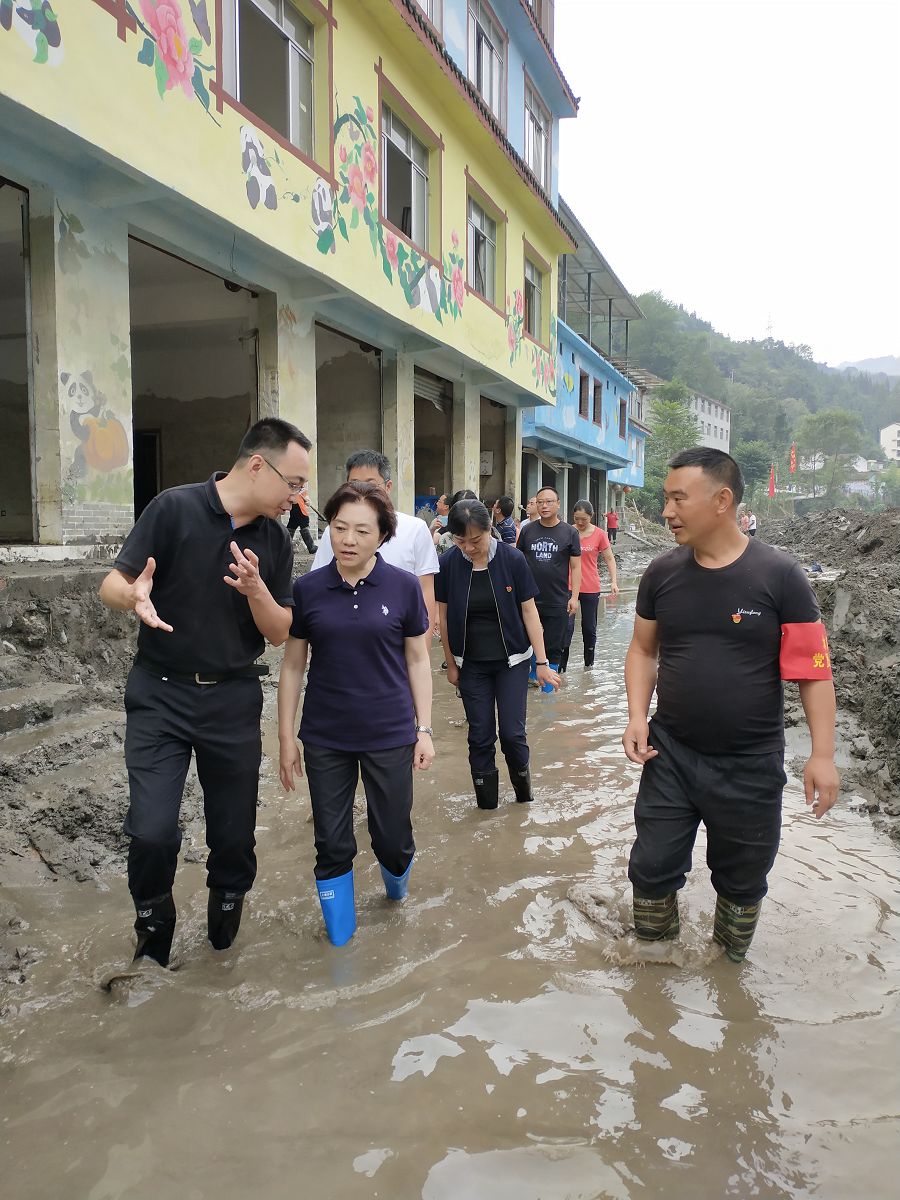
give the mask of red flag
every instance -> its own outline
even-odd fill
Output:
[[[790,456],[790,473],[795,473],[797,468],[797,448],[795,443],[791,445]]]
[[[773,463],[770,469],[770,474],[768,486],[768,495],[770,498],[775,496],[775,468]]]

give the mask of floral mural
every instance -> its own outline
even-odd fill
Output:
[[[525,314],[524,293],[519,289],[515,289],[511,297],[506,295],[506,314],[507,344],[509,352],[509,362],[512,367],[518,358],[524,346],[533,381],[552,396],[556,397],[556,356],[554,352],[548,351],[530,339],[525,338],[524,320]],[[555,348],[556,336],[556,314],[550,313],[550,346]]]
[[[0,0],[0,29],[7,32],[14,29],[33,52],[33,63],[40,64],[58,65],[63,56],[62,38],[57,16],[48,0]]]
[[[342,114],[338,108],[333,130],[335,152],[337,188],[320,178],[315,182],[310,201],[310,215],[320,254],[336,253],[339,239],[349,242],[355,230],[366,228],[373,255],[380,262],[384,275],[391,284],[398,283],[410,308],[431,313],[440,324],[447,317],[455,321],[460,317],[465,297],[464,266],[458,234],[453,230],[450,247],[440,266],[383,225],[378,212],[379,167],[373,109],[355,95],[353,110]]]
[[[153,69],[159,98],[164,98],[167,92],[178,89],[188,98],[196,97],[212,120],[216,120],[210,111],[210,97],[205,78],[214,72],[214,65],[200,60],[205,44],[209,46],[211,40],[205,0],[198,4],[191,3],[192,22],[197,35],[188,36],[179,0],[139,0],[140,17],[130,3],[126,7],[145,37],[137,56],[137,62]]]

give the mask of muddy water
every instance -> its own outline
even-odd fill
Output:
[[[385,1197],[436,1200],[588,1200],[595,1197],[885,1197],[892,1194],[898,1147],[897,984],[900,950],[897,849],[864,819],[840,807],[821,824],[807,816],[795,783],[786,794],[783,844],[757,939],[743,969],[706,953],[714,901],[698,843],[696,870],[683,894],[684,965],[631,965],[627,940],[616,939],[637,777],[617,746],[625,711],[620,679],[633,608],[631,592],[603,613],[597,652],[604,668],[585,675],[575,653],[564,693],[529,702],[537,804],[480,814],[470,799],[459,704],[436,671],[438,766],[418,784],[415,813],[418,850],[409,902],[389,907],[360,823],[359,935],[337,951],[323,939],[311,878],[312,839],[306,800],[282,801],[270,769],[260,813],[260,876],[236,949],[216,957],[204,943],[205,895],[202,868],[186,863],[178,877],[177,971],[150,971],[101,991],[94,980],[127,958],[128,904],[123,880],[112,878],[108,890],[62,883],[10,894],[43,958],[9,998],[0,1029],[0,1137],[3,1196],[209,1200]]]

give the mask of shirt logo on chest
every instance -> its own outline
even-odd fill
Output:
[[[734,623],[737,624],[741,622],[744,616],[751,617],[757,617],[762,615],[760,610],[753,610],[755,609],[746,610],[740,607],[737,611],[731,614],[731,618]]]
[[[389,608],[385,605],[381,605],[382,612],[385,616],[389,615]]]

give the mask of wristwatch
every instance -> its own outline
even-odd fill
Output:
[[[418,734],[423,732],[433,736],[433,731],[432,727],[421,725],[416,725],[415,730]]]
[[[536,661],[535,665],[538,667],[549,666],[549,660],[542,661]]]

